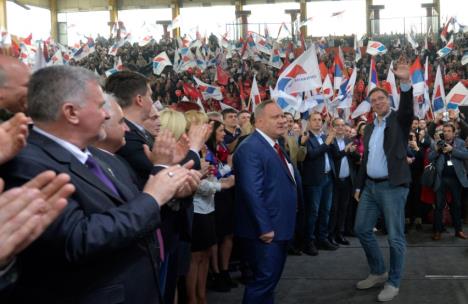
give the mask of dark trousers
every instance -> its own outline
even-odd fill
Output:
[[[345,223],[347,216],[349,203],[351,198],[351,192],[352,186],[350,177],[348,177],[343,179],[337,178],[334,184],[334,190],[332,207],[330,215],[329,228],[329,236],[332,238],[338,236],[342,236],[344,233]]]
[[[258,239],[256,240],[243,238],[242,240],[244,252],[243,253],[246,259],[251,266],[254,278],[245,287],[242,304],[274,304],[274,291],[276,286],[280,279],[286,259],[288,242],[286,241],[275,241],[269,244],[267,244]]]
[[[452,195],[452,201],[450,207],[452,217],[452,221],[455,231],[455,232],[462,231],[461,216],[461,197],[462,187],[460,183],[456,177],[442,177],[440,186],[436,193],[436,208],[434,214],[434,232],[442,232],[443,226],[442,220],[443,218],[443,210],[446,204],[445,199],[445,192],[450,191]]]
[[[412,175],[412,183],[410,184],[410,188],[405,209],[405,218],[412,220],[416,218],[422,218],[422,204],[420,200],[421,188],[421,180],[419,175]]]
[[[316,236],[318,236],[318,240],[322,241],[328,238],[330,210],[332,205],[333,185],[333,177],[331,173],[324,175],[320,185],[312,186],[306,185],[303,187],[305,200],[305,204],[307,233],[308,240],[312,241],[316,240]]]

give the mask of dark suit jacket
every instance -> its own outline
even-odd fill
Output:
[[[332,143],[332,152],[336,176],[338,178],[340,173],[341,167],[342,158],[346,157],[348,161],[351,181],[352,185],[354,185],[356,176],[356,168],[355,164],[360,161],[360,156],[357,151],[351,152],[345,152],[344,150],[340,150],[336,137]],[[352,142],[352,140],[344,138],[345,146]]]
[[[140,192],[137,186],[138,179],[136,174],[126,161],[121,156],[104,151],[98,148],[93,147],[89,147],[88,149],[101,166],[103,168],[108,171],[109,174],[120,181],[136,194]]]
[[[296,169],[294,173],[294,180],[288,172],[288,168],[284,164],[277,153],[262,136],[256,131],[243,141],[234,154],[234,165],[236,176],[235,232],[237,236],[250,239],[257,239],[260,235],[271,231],[275,232],[274,241],[291,240],[294,234],[296,206],[300,197],[301,179]]]
[[[50,139],[32,130],[28,140],[28,145],[11,161],[1,168],[8,188],[20,185],[46,170],[69,174],[76,189],[64,211],[39,239],[19,255],[18,260],[21,273],[11,298],[4,303],[160,303],[157,260],[154,253],[158,251],[153,238],[156,228],[160,223],[159,207],[155,200],[147,194],[134,192],[104,169],[105,174],[112,180],[120,195],[116,195],[68,151]]]
[[[142,190],[148,178],[151,173],[153,168],[153,164],[151,162],[146,156],[144,152],[143,145],[147,144],[151,150],[153,143],[153,139],[144,132],[140,131],[133,123],[126,120],[129,130],[125,134],[126,145],[119,149],[116,153],[126,160],[137,175],[138,181],[138,186],[140,190]]]
[[[138,179],[138,188],[142,190],[150,174],[155,174],[164,168],[156,168],[146,156],[143,149],[143,145],[148,145],[151,149],[155,140],[146,132],[142,132],[132,122],[126,121],[130,131],[125,133],[126,145],[116,152],[126,160],[131,167],[136,172]],[[166,252],[174,250],[180,237],[185,240],[190,240],[193,218],[193,197],[189,197],[180,200],[180,204],[181,208],[177,211],[173,210],[168,206],[164,206],[161,210],[162,223],[161,228],[165,244],[164,247]],[[181,162],[182,164],[193,159],[195,163],[193,167],[196,171],[200,169],[200,160],[198,155],[194,152],[190,150],[185,159]]]
[[[324,169],[325,167],[325,153],[327,153],[329,159],[331,170],[335,174],[335,170],[333,160],[332,150],[331,145],[326,145],[325,142],[326,137],[322,135],[323,144],[319,144],[319,142],[313,133],[309,132],[310,137],[306,143],[307,153],[304,160],[302,164],[302,181],[305,186],[317,186],[321,184],[325,175]]]
[[[468,184],[467,171],[465,165],[465,161],[468,160],[468,151],[465,147],[464,141],[459,138],[455,138],[451,155],[451,159],[457,178],[460,183],[464,188],[468,188]],[[437,173],[434,188],[435,192],[440,187],[441,183],[442,174],[444,166],[445,158],[439,153],[435,151],[435,147],[432,147],[431,151],[429,155],[429,160],[435,162],[436,169]]]
[[[412,88],[407,92],[401,91],[401,95],[399,109],[391,112],[386,121],[386,126],[384,132],[384,149],[387,159],[389,178],[389,183],[395,186],[408,185],[411,181],[411,174],[409,166],[406,159],[407,153],[408,137],[413,117],[414,117],[413,101]],[[364,140],[364,153],[358,176],[356,183],[356,187],[362,191],[367,174],[367,166],[369,141],[374,128],[374,124],[370,124],[365,127]]]

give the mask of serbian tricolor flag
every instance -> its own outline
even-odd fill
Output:
[[[468,91],[462,82],[458,82],[452,89],[448,94],[446,98],[447,108],[448,109],[458,109],[458,106],[468,104]]]
[[[367,89],[367,96],[371,90],[376,87],[379,86],[379,82],[377,74],[375,61],[373,57],[371,57],[371,62],[369,72],[369,77]]]
[[[410,67],[410,73],[413,89],[413,96],[419,96],[424,94],[424,84],[425,86],[423,71],[419,58],[417,58],[414,62]]]
[[[387,51],[387,47],[386,49],[385,45],[380,42],[376,41],[371,41],[371,39],[368,43],[366,51],[366,53],[370,54],[372,56],[383,54],[385,54]]]
[[[172,66],[172,64],[166,52],[165,51],[153,58],[153,73],[157,75],[160,75],[166,66]]]
[[[256,75],[254,75],[252,83],[251,91],[250,93],[249,104],[248,108],[250,112],[254,112],[257,105],[259,105],[261,102],[261,98],[256,79]]]
[[[439,112],[444,111],[445,107],[445,91],[443,82],[443,78],[441,73],[440,64],[437,68],[432,99],[432,105],[434,114],[435,113]]]
[[[218,100],[223,100],[223,96],[220,88],[219,87],[210,85],[203,82],[197,78],[193,77],[198,87],[198,88],[202,94],[203,98],[206,99],[212,98]]]
[[[340,86],[344,80],[345,77],[344,72],[345,69],[344,64],[341,58],[338,54],[336,54],[334,60],[334,88],[335,90],[339,90]]]

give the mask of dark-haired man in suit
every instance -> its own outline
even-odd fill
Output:
[[[333,201],[332,207],[330,215],[329,228],[330,228],[329,237],[341,245],[350,245],[349,241],[344,238],[344,228],[349,202],[352,196],[352,189],[356,174],[354,164],[360,159],[360,155],[356,151],[356,146],[351,139],[345,137],[346,127],[344,120],[340,118],[335,118],[332,123],[336,135],[332,145],[332,152],[334,163],[336,170],[336,177],[334,182]]]

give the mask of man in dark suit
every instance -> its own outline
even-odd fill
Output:
[[[16,260],[16,256],[38,238],[60,213],[66,205],[66,198],[74,191],[74,187],[68,183],[70,178],[65,174],[58,175],[48,170],[38,175],[20,187],[4,191],[4,183],[0,178],[0,291],[5,292],[13,286],[19,275]],[[28,134],[28,127],[29,119],[22,113],[26,108],[27,85],[30,78],[30,72],[27,66],[22,63],[16,58],[0,54],[0,111],[4,111],[5,117],[0,117],[0,120],[5,119],[12,114],[13,116],[0,124],[0,165],[12,159],[24,148]]]
[[[156,228],[160,223],[159,209],[188,181],[195,187],[197,182],[186,168],[173,166],[150,178],[141,193],[135,194],[101,167],[86,147],[106,135],[102,127],[109,114],[103,109],[103,96],[97,77],[91,72],[81,68],[66,66],[55,66],[39,70],[31,78],[28,95],[28,108],[35,123],[26,148],[2,168],[7,186],[12,187],[23,183],[44,170],[67,173],[76,189],[64,211],[35,243],[19,255],[21,275],[7,303],[162,303],[158,285],[158,274],[154,236]]]
[[[349,245],[350,243],[344,237],[344,228],[349,202],[352,196],[352,188],[354,184],[356,174],[354,164],[359,161],[360,157],[356,150],[356,146],[351,139],[345,137],[346,127],[344,120],[340,118],[335,118],[332,123],[336,135],[332,145],[332,152],[336,173],[336,177],[334,182],[333,201],[330,217],[329,226],[329,238],[342,245]]]
[[[330,128],[327,136],[322,134],[322,118],[320,113],[314,112],[309,116],[309,139],[306,143],[307,153],[302,165],[302,177],[304,186],[304,190],[307,230],[307,236],[308,240],[304,248],[303,253],[314,256],[318,254],[316,244],[320,249],[329,250],[337,250],[337,246],[329,242],[328,238],[329,228],[328,228],[330,212],[332,204],[333,184],[335,170],[331,150],[332,143],[335,136],[334,128]]]
[[[301,184],[299,176],[284,152],[278,144],[278,139],[282,137],[286,129],[286,121],[280,108],[272,101],[265,101],[256,107],[255,113],[256,123],[256,131],[242,142],[234,154],[234,168],[236,172],[236,191],[235,234],[241,239],[246,259],[252,268],[254,277],[245,287],[243,303],[274,303],[274,290],[281,276],[286,258],[288,243],[292,238],[294,234],[296,206]]]
[[[123,71],[111,75],[107,80],[105,86],[105,91],[114,94],[124,113],[125,119],[129,129],[125,134],[126,144],[116,152],[127,161],[137,174],[139,182],[139,188],[142,189],[152,171],[153,165],[150,159],[146,156],[144,146],[146,145],[151,150],[155,139],[143,128],[143,123],[155,110],[153,106],[152,91],[148,79],[139,73],[128,71]]]
[[[445,193],[448,189],[452,195],[452,201],[450,209],[452,216],[452,220],[455,231],[455,236],[465,240],[467,237],[463,231],[461,219],[461,196],[463,188],[468,188],[468,184],[467,173],[464,161],[468,160],[468,151],[465,146],[465,142],[461,139],[455,136],[455,126],[450,123],[446,123],[443,128],[444,139],[437,142],[433,146],[429,155],[429,159],[435,163],[437,172],[434,190],[436,193],[436,208],[434,214],[434,233],[432,238],[437,241],[441,239],[443,211],[445,207]]]
[[[408,64],[401,59],[394,74],[400,79],[401,95],[398,111],[391,110],[389,97],[386,90],[376,87],[369,92],[368,98],[376,115],[374,122],[365,127],[364,140],[364,153],[356,184],[355,198],[359,201],[355,225],[355,232],[358,237],[365,252],[370,270],[370,275],[364,280],[357,283],[357,289],[367,289],[379,284],[385,283],[384,289],[378,295],[378,301],[390,301],[398,294],[403,269],[406,246],[404,227],[405,205],[411,179],[410,169],[407,160],[407,148],[408,138],[413,116],[413,99]],[[388,241],[390,249],[390,268],[387,274],[383,257],[373,231],[377,221],[383,215],[388,235]]]
[[[129,129],[125,134],[126,143],[116,153],[125,159],[137,175],[139,188],[141,189],[152,172],[154,173],[154,164],[173,165],[172,159],[165,160],[152,158],[148,151],[156,149],[166,149],[162,146],[154,145],[154,137],[143,127],[144,123],[150,116],[159,117],[157,110],[153,105],[152,92],[148,79],[139,73],[128,71],[123,71],[111,75],[107,80],[105,86],[106,91],[114,94],[124,113],[125,119]],[[176,283],[179,271],[177,261],[178,250],[180,240],[190,241],[193,215],[193,198],[189,193],[176,204],[181,207],[177,210],[166,205],[161,211],[162,223],[160,236],[158,240],[160,244],[164,249],[164,256],[161,260],[162,264],[161,271],[161,286],[166,302],[171,303],[175,295]],[[200,170],[200,159],[198,153],[204,143],[204,135],[198,132],[189,132],[190,148],[187,154],[177,160],[182,164],[190,160],[194,162],[193,169]],[[206,132],[206,126],[202,126]]]

